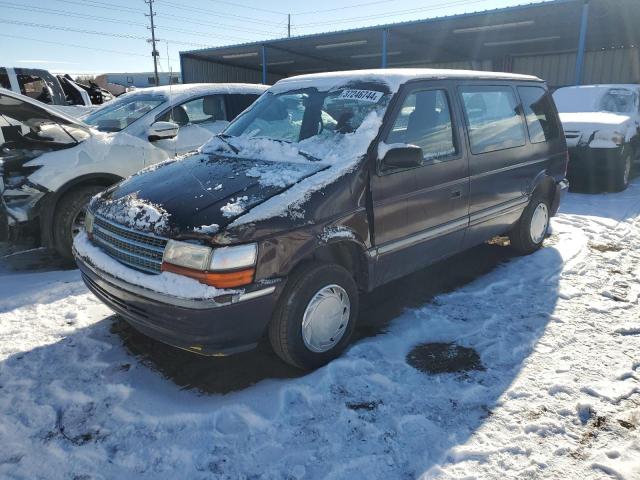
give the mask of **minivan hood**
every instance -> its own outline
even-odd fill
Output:
[[[223,229],[241,215],[270,198],[282,192],[301,180],[327,168],[325,164],[313,162],[299,162],[293,163],[234,158],[212,154],[197,154],[175,161],[167,161],[157,166],[146,169],[114,186],[92,201],[91,210],[128,227],[174,238],[186,235],[211,235]]]

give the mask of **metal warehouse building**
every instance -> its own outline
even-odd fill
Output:
[[[547,80],[552,87],[583,83],[640,83],[640,0],[556,0],[547,2],[465,14],[340,31],[181,52],[181,69],[184,82],[233,82],[272,83],[284,77],[306,73],[366,68],[411,67],[454,68],[502,71],[532,74]]]

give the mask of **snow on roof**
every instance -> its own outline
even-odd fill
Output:
[[[142,93],[183,95],[191,95],[195,93],[253,93],[260,94],[269,88],[269,86],[260,84],[230,83],[193,83],[191,84],[181,84],[169,85],[137,89],[131,93]]]
[[[500,79],[509,80],[542,81],[538,77],[520,74],[480,71],[419,68],[399,68],[395,69],[375,69],[307,74],[291,77],[279,81],[269,90],[275,93],[309,87],[314,87],[320,90],[328,90],[342,86],[352,81],[369,81],[385,83],[389,86],[392,92],[397,91],[401,85],[411,80],[430,79],[462,78],[469,79]]]

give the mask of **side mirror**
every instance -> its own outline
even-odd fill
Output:
[[[424,156],[422,148],[415,145],[399,145],[395,146],[390,146],[382,159],[381,165],[383,169],[392,169],[399,168],[401,169],[418,167],[423,165],[423,160]]]
[[[171,122],[161,121],[157,121],[151,125],[147,132],[149,142],[150,141],[156,141],[164,139],[171,139],[177,136],[179,128],[178,124]]]

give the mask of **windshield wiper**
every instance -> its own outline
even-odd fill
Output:
[[[230,137],[231,136],[224,134],[221,133],[216,135],[216,137],[223,141],[226,145],[230,147],[232,151],[236,154],[238,154],[240,150],[232,144],[226,139]]]

